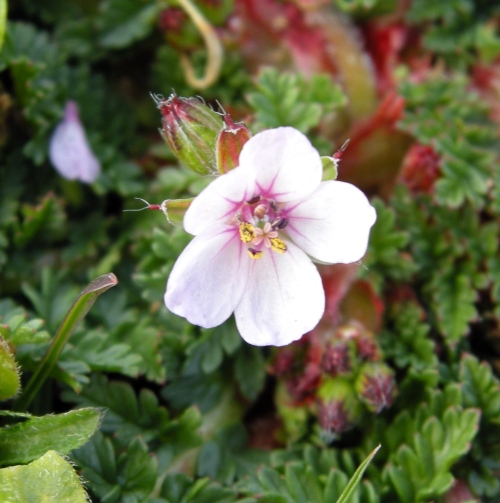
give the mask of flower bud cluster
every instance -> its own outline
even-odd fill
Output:
[[[340,326],[330,332],[312,333],[297,343],[280,350],[275,356],[271,371],[278,378],[277,397],[278,408],[288,438],[298,438],[307,432],[307,424],[311,417],[315,417],[323,435],[330,439],[353,428],[365,413],[379,413],[393,402],[396,392],[394,373],[383,361],[383,355],[374,335],[359,323],[351,322]]]

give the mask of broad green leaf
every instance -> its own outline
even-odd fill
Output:
[[[97,429],[101,419],[101,412],[95,409],[79,409],[63,414],[32,417],[23,422],[8,426],[0,429],[0,437],[1,453],[0,466],[12,465],[31,462],[50,450],[55,451],[63,455],[87,442]]]
[[[59,503],[87,503],[86,495],[78,476],[69,462],[53,451],[49,451],[40,458],[27,465],[0,469],[0,501],[12,503],[44,502]]]

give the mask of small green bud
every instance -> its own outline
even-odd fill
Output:
[[[217,174],[216,155],[216,144],[217,138],[224,125],[220,116],[197,98],[183,98],[172,94],[167,100],[157,97],[153,97],[162,115],[162,128],[160,132],[176,157],[191,170],[203,175],[213,175]]]
[[[327,432],[339,434],[346,431],[354,427],[361,417],[362,412],[362,408],[351,383],[343,378],[325,378],[317,392],[318,400],[317,406],[318,410],[318,420],[323,430]]]
[[[239,165],[239,157],[244,144],[251,138],[251,133],[243,123],[235,123],[227,113],[224,117],[224,127],[220,132],[217,138],[216,149],[217,167],[219,173],[223,174],[228,172]]]
[[[394,376],[394,372],[386,365],[377,361],[376,363],[365,363],[361,368],[355,383],[355,388],[359,398],[367,407],[371,412],[379,413],[383,408],[388,407],[392,404],[396,393],[396,388]]]

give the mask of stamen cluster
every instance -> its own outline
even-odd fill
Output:
[[[247,253],[253,259],[262,258],[265,248],[267,248],[279,253],[285,253],[287,249],[287,245],[279,236],[279,230],[283,230],[288,225],[288,219],[281,217],[279,205],[273,200],[264,199],[260,196],[255,196],[244,204],[240,211],[236,215],[236,221],[239,222],[239,228],[240,238],[242,242],[248,244]]]

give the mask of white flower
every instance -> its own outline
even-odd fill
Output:
[[[49,157],[52,164],[63,177],[70,180],[79,180],[85,183],[91,183],[95,181],[99,175],[101,170],[100,164],[89,146],[84,129],[80,121],[77,106],[75,102],[69,101],[66,105],[64,117],[62,121],[58,124],[51,138],[49,148]]]
[[[263,131],[244,144],[239,167],[219,177],[200,193],[185,213],[184,229],[195,236],[176,262],[168,280],[165,302],[168,309],[192,323],[207,328],[221,324],[234,312],[239,333],[249,344],[282,346],[296,340],[315,327],[324,312],[325,298],[320,275],[309,257],[324,263],[347,263],[358,261],[366,251],[370,229],[376,219],[375,211],[361,191],[352,185],[336,181],[322,181],[322,164],[318,153],[303,134],[290,127]]]

